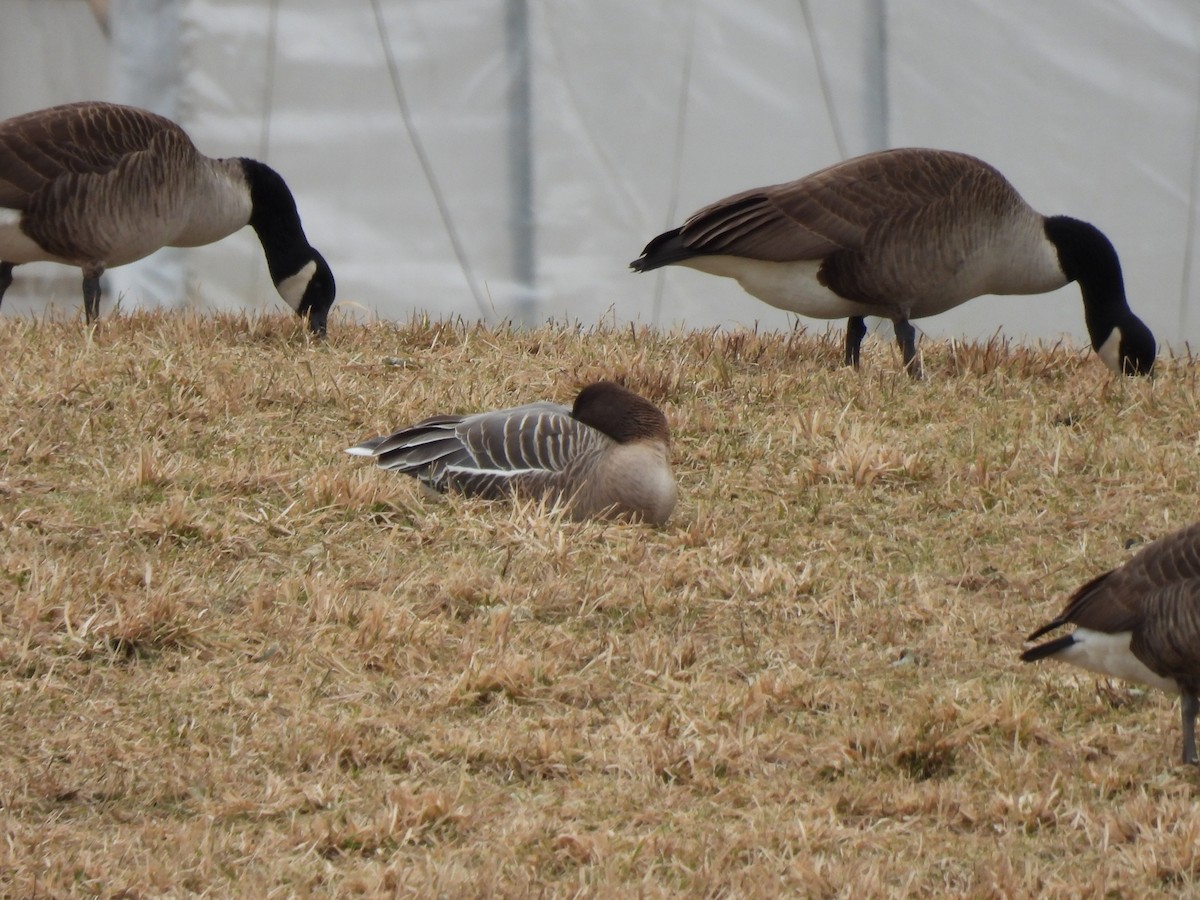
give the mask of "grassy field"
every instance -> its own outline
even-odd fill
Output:
[[[1200,886],[1200,775],[1182,765],[1174,700],[1054,664],[1021,665],[1022,636],[1057,612],[1069,590],[1200,513],[1200,361],[1163,357],[1156,380],[1115,379],[1084,350],[925,341],[926,382],[904,378],[892,345],[868,340],[861,373],[840,368],[840,334],[664,333],[644,329],[549,327],[529,333],[445,323],[331,325],[329,342],[313,345],[293,318],[135,314],[107,319],[90,335],[80,323],[1,319],[0,481],[0,894],[12,897],[210,895],[880,895],[1179,894]],[[553,510],[442,498],[341,452],[350,442],[431,414],[571,397],[584,382],[616,376],[668,410],[682,502],[666,528],[566,521]]]

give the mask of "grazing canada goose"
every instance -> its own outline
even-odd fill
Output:
[[[547,401],[514,408],[468,415],[438,415],[388,436],[373,438],[346,450],[351,454],[376,458],[378,466],[412,475],[439,491],[451,490],[470,496],[492,499],[517,495],[566,503],[573,520],[595,517],[627,518],[664,524],[676,504],[677,490],[669,461],[669,427],[665,416],[652,402],[609,380],[584,386],[570,408]]]
[[[1200,701],[1200,522],[1147,545],[1123,565],[1093,579],[1075,592],[1060,615],[1028,636],[1030,642],[1066,624],[1076,624],[1074,632],[1035,646],[1023,652],[1020,659],[1030,662],[1046,658],[1060,659],[1098,673],[1130,680],[1180,694],[1184,763],[1199,764],[1195,735],[1195,723]]]
[[[1044,217],[1033,210],[995,168],[969,155],[915,147],[877,152],[836,164],[793,182],[741,192],[703,208],[679,227],[654,238],[630,266],[639,273],[675,263],[737,280],[746,291],[773,306],[817,319],[848,317],[844,363],[857,367],[867,314],[891,318],[908,372],[920,378],[914,329],[909,320],[938,314],[982,294],[1033,294],[1079,282],[1092,347],[1113,371],[1130,374],[1151,374],[1156,348],[1152,333],[1128,308],[1118,256],[1108,239],[1091,224],[1063,216]]]
[[[31,261],[52,261],[82,268],[84,304],[88,324],[99,316],[100,277],[104,270],[140,259],[164,246],[189,247],[212,243],[249,224],[255,229],[264,251],[271,277],[282,298],[300,315],[306,316],[312,332],[322,336],[335,295],[335,280],[324,258],[308,243],[291,192],[279,174],[261,162],[243,158],[211,159],[199,153],[182,128],[168,119],[137,108],[97,102],[82,102],[39,110],[0,122],[0,300],[11,282],[13,266]]]

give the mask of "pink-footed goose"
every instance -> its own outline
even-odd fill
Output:
[[[287,304],[307,320],[313,333],[323,336],[336,285],[326,260],[307,242],[292,194],[280,175],[262,162],[241,158],[213,159],[200,154],[184,131],[172,121],[141,109],[100,102],[81,102],[44,109],[0,121],[0,301],[11,283],[13,266],[34,261],[52,261],[82,268],[85,314],[89,324],[99,316],[100,276],[106,269],[135,261],[164,246],[189,247],[212,243],[250,224],[261,242],[272,281]]]
[[[1110,241],[1093,225],[1065,216],[1045,217],[1033,210],[996,169],[971,155],[910,147],[871,153],[831,166],[793,182],[741,192],[700,209],[681,226],[654,238],[630,266],[639,273],[675,263],[737,280],[747,292],[773,306],[815,319],[848,318],[844,363],[857,367],[868,314],[891,319],[907,370],[917,378],[922,374],[911,319],[935,315],[983,294],[1036,294],[1079,282],[1092,347],[1113,372],[1150,375],[1156,355],[1155,338],[1127,305],[1119,259]]]
[[[490,499],[518,496],[565,504],[571,518],[610,517],[665,523],[674,508],[678,492],[669,461],[670,435],[666,416],[654,404],[615,382],[599,381],[581,389],[570,408],[550,402],[539,402],[513,408],[466,415],[444,415],[432,417],[388,436],[373,438],[348,449],[347,453],[375,458],[379,467],[413,475],[435,489]]]
[[[1077,589],[1060,615],[1031,634],[1027,640],[1034,641],[1062,625],[1075,624],[1075,631],[1029,648],[1021,656],[1022,660],[1058,659],[1101,674],[1146,684],[1180,695],[1184,763],[1200,764],[1196,745],[1195,726],[1200,700],[1200,522],[1147,544],[1123,565],[1099,576]]]

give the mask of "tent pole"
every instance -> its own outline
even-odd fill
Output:
[[[520,325],[531,326],[536,324],[536,270],[534,234],[532,118],[531,97],[531,61],[528,4],[527,0],[505,0],[505,30],[509,91],[508,161],[510,189],[510,230],[512,245],[512,274],[516,286],[515,319]]]
[[[888,73],[887,59],[888,43],[886,0],[868,0],[865,41],[865,80],[867,87],[865,117],[868,150],[873,151],[888,148],[890,139]]]

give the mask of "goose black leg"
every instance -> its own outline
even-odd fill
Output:
[[[12,272],[15,264],[7,262],[0,262],[0,302],[2,302],[3,297],[8,288],[11,284],[13,279]]]
[[[907,319],[898,319],[894,321],[894,326],[897,342],[901,350],[904,364],[907,371],[912,377],[919,380],[923,377],[920,361],[917,355],[915,329]]]
[[[104,266],[88,266],[84,268],[83,291],[86,321],[89,325],[99,318],[100,298],[101,293],[100,276],[104,270]]]
[[[1197,695],[1185,690],[1181,695],[1181,713],[1183,737],[1183,760],[1184,764],[1200,765],[1200,758],[1197,754],[1195,734],[1195,726],[1197,715],[1200,710],[1200,700]]]
[[[858,369],[860,362],[860,350],[862,341],[868,331],[863,317],[850,317],[847,321],[845,343],[845,352],[844,365]]]

